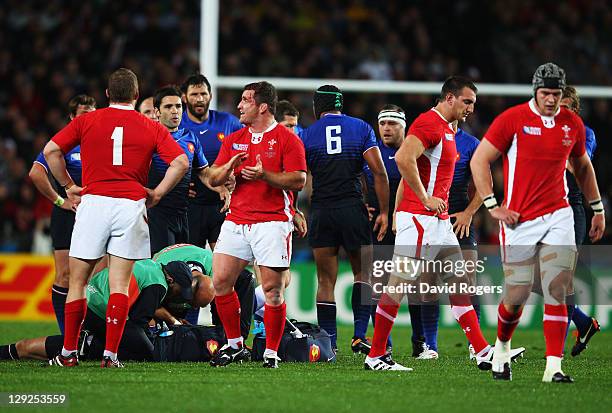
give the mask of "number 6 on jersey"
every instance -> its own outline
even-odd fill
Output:
[[[113,141],[113,166],[122,166],[122,154],[123,132],[123,127],[115,127],[111,136],[111,138]]]
[[[338,154],[342,152],[341,133],[341,125],[336,125],[334,126],[327,126],[325,130],[326,138],[326,148],[328,154]]]

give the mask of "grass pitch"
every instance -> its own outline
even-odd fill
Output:
[[[544,341],[541,331],[518,330],[513,341],[515,346],[523,345],[528,349],[524,359],[513,364],[513,382],[493,382],[490,372],[479,371],[468,359],[465,338],[459,328],[440,330],[440,360],[418,361],[410,357],[409,328],[396,328],[393,333],[395,360],[414,368],[413,372],[372,372],[363,370],[363,356],[352,356],[349,345],[352,330],[346,327],[340,329],[340,351],[337,364],[282,364],[279,370],[273,371],[261,368],[259,362],[216,369],[202,363],[127,363],[125,370],[102,370],[97,363],[91,362],[72,369],[43,368],[39,361],[0,362],[0,392],[37,393],[65,393],[69,395],[69,410],[79,411],[234,412],[324,412],[451,411],[455,412],[516,411],[546,411],[555,413],[567,411],[612,411],[612,351],[609,346],[612,336],[610,332],[599,333],[593,340],[587,351],[577,358],[566,357],[563,370],[574,377],[576,383],[569,385],[544,384],[540,382],[544,367]],[[23,338],[57,333],[56,325],[49,323],[19,323],[1,322],[0,327],[0,343],[5,344]],[[66,408],[38,407],[37,409],[19,408],[19,411],[66,411]],[[490,330],[484,332],[487,338],[494,338],[494,331]],[[10,411],[16,408],[4,405],[0,410]]]

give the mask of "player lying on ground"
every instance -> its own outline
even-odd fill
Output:
[[[147,336],[148,324],[153,317],[156,310],[162,306],[175,307],[187,303],[197,306],[205,306],[210,297],[211,281],[199,271],[192,271],[186,263],[179,261],[173,261],[164,265],[150,260],[142,260],[135,263],[129,287],[130,295],[129,316],[117,351],[123,360],[153,360],[153,345]],[[87,335],[91,335],[88,355],[89,359],[100,359],[104,349],[104,339],[106,332],[105,313],[110,294],[107,268],[93,276],[87,286],[88,311],[82,329],[88,333],[80,335],[82,339]],[[64,337],[60,335],[20,340],[13,344],[0,346],[0,360],[35,359],[52,359],[62,348]],[[74,365],[79,365],[76,357]]]

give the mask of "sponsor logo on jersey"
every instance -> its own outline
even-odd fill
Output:
[[[523,132],[526,134],[530,135],[541,136],[541,128],[539,127],[523,126]]]
[[[194,145],[192,143],[188,143],[187,147],[190,153],[194,153],[195,149]]]
[[[199,131],[199,132],[201,135],[206,133],[209,129],[207,129],[203,130]]]
[[[232,145],[232,149],[234,150],[243,151],[247,151],[249,147],[249,144],[241,144],[233,143]]]
[[[219,141],[223,141],[225,137],[225,134],[221,132],[217,134],[217,138]]]
[[[312,344],[310,347],[309,357],[309,361],[311,362],[315,362],[319,360],[321,354],[319,346],[316,344]]]
[[[251,143],[254,144],[258,144],[262,141],[263,137],[263,133],[253,133],[251,139]]]
[[[445,139],[449,141],[453,141],[454,139],[454,134],[450,133],[445,133]]]

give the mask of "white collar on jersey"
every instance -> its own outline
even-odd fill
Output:
[[[263,134],[268,132],[275,128],[277,125],[278,124],[276,120],[272,122],[272,123],[265,131],[261,132],[253,132],[250,126],[249,128],[249,132],[253,135],[263,135]]]
[[[452,122],[448,122],[448,121],[435,107],[430,109],[435,112],[441,118],[447,123],[448,123],[449,127],[454,130],[454,128]]]
[[[547,116],[543,116],[538,110],[536,106],[535,99],[536,98],[532,98],[531,100],[530,98],[529,105],[530,109],[537,115],[543,118],[553,118],[559,114],[561,109],[561,107],[560,106],[552,117]]]
[[[112,108],[124,110],[134,110],[134,106],[130,104],[110,104],[109,107]]]

